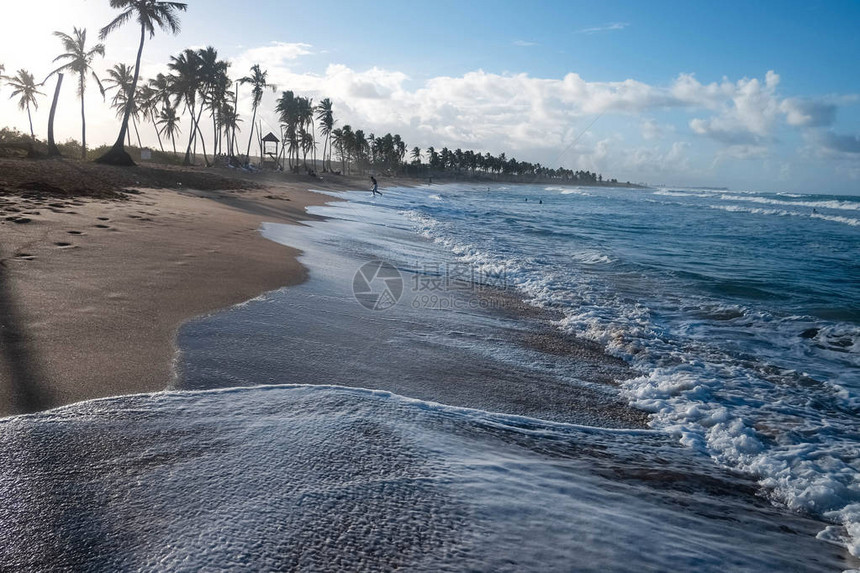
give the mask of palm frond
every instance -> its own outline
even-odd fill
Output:
[[[134,14],[133,8],[129,8],[115,18],[108,24],[99,31],[99,40],[104,40],[107,36],[109,34],[126,23]],[[111,7],[122,7],[120,6],[114,6],[115,3],[120,3],[127,4],[122,0],[111,0]]]

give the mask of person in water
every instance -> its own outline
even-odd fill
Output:
[[[374,176],[369,177],[371,178],[373,185],[372,192],[372,196],[374,196],[378,193],[382,197],[382,193],[378,191],[378,186],[377,181]]]

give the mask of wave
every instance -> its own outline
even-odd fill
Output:
[[[839,541],[860,556],[860,504],[860,463],[853,444],[844,440],[854,432],[842,413],[856,400],[837,385],[815,388],[831,419],[822,418],[822,412],[808,405],[808,376],[789,372],[767,374],[757,362],[741,363],[730,351],[723,351],[706,340],[678,336],[658,326],[649,307],[605,290],[599,278],[592,285],[590,273],[571,268],[551,268],[525,257],[499,257],[496,243],[482,249],[480,240],[449,224],[416,215],[422,233],[472,264],[491,265],[510,271],[507,278],[535,305],[562,309],[565,317],[555,323],[564,331],[603,344],[609,353],[630,361],[634,367],[649,374],[624,383],[625,394],[632,404],[651,413],[654,428],[677,434],[683,444],[709,455],[721,466],[753,475],[775,503],[811,513],[842,525],[822,532],[822,537]],[[747,328],[760,333],[755,336],[773,338],[774,316],[760,316],[743,306],[703,304],[699,318],[721,328]],[[846,217],[750,206],[717,204],[708,207],[719,210],[768,215],[814,217],[852,225],[860,224],[858,220]],[[584,250],[570,257],[578,263],[610,263],[614,259],[597,251]],[[800,341],[795,323],[787,324],[781,334],[789,347]],[[782,413],[769,412],[762,404],[777,398],[782,404]],[[695,320],[685,327],[694,332],[698,326]],[[795,420],[806,420],[800,428]]]
[[[80,403],[57,410],[0,421],[1,491],[16,491],[15,502],[0,505],[0,564],[9,569],[34,571],[54,567],[58,558],[83,570],[165,569],[276,570],[385,570],[434,571],[469,570],[566,571],[574,559],[603,570],[626,570],[634,561],[642,570],[724,571],[727,563],[740,570],[780,570],[832,566],[838,553],[794,532],[804,520],[753,503],[745,482],[716,470],[708,461],[684,454],[667,435],[651,430],[608,430],[447,406],[377,391],[328,386],[285,385],[223,390],[127,396]]]
[[[544,191],[554,191],[559,192],[563,195],[569,195],[573,194],[583,196],[593,196],[592,194],[582,190],[574,188],[568,187],[552,186],[544,187]]]
[[[836,215],[829,215],[818,213],[813,213],[792,211],[777,209],[772,209],[745,207],[733,205],[708,205],[709,208],[731,212],[783,216],[802,217],[813,218],[845,224],[851,226],[860,226],[860,219],[853,218]]]
[[[654,195],[674,197],[685,197],[708,198],[714,195],[711,193],[696,193],[684,192],[669,190],[659,190],[652,193]]]
[[[730,201],[738,201],[781,206],[795,206],[839,210],[860,210],[860,202],[832,200],[790,201],[760,197],[749,195],[744,196],[738,195],[722,194],[719,199]]]

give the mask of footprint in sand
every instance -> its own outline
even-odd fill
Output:
[[[70,230],[66,233],[73,235],[84,235],[84,232],[76,230]]]
[[[108,221],[111,219],[108,217],[97,217],[98,220],[103,221]]]
[[[109,229],[112,228],[108,225],[101,224],[97,224],[93,226],[96,228],[105,229]]]
[[[16,253],[15,258],[22,260],[34,260],[35,256],[31,254],[25,253]]]
[[[55,242],[54,245],[62,249],[69,248],[74,247],[72,246],[75,246],[70,243],[66,242]]]

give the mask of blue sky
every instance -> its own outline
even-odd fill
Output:
[[[378,133],[399,132],[409,145],[477,149],[547,164],[595,170],[619,179],[673,185],[711,185],[779,191],[860,192],[860,6],[859,2],[705,2],[441,1],[416,4],[385,1],[356,3],[325,0],[307,3],[263,0],[237,11],[235,2],[190,0],[179,37],[159,36],[145,49],[144,76],[163,71],[169,55],[189,46],[212,45],[233,62],[234,75],[244,74],[253,62],[262,64],[278,86],[319,99],[332,97],[338,122]],[[43,0],[0,22],[0,59],[9,73],[23,66],[43,76],[59,46],[50,31],[86,25],[93,34],[113,13],[104,0]],[[130,27],[109,38],[102,68],[133,59],[136,36]],[[108,140],[116,122],[94,91],[88,104],[92,141]],[[0,123],[26,127],[4,87],[0,86]],[[76,115],[61,116],[62,136],[79,137]],[[266,125],[275,125],[274,96],[266,96],[261,112]],[[24,39],[40,38],[39,48],[25,53],[15,46]],[[63,103],[75,109],[73,89],[68,89]],[[35,119],[44,134],[45,109]],[[145,142],[154,143],[154,136],[143,130]],[[240,109],[248,101],[240,90]]]

